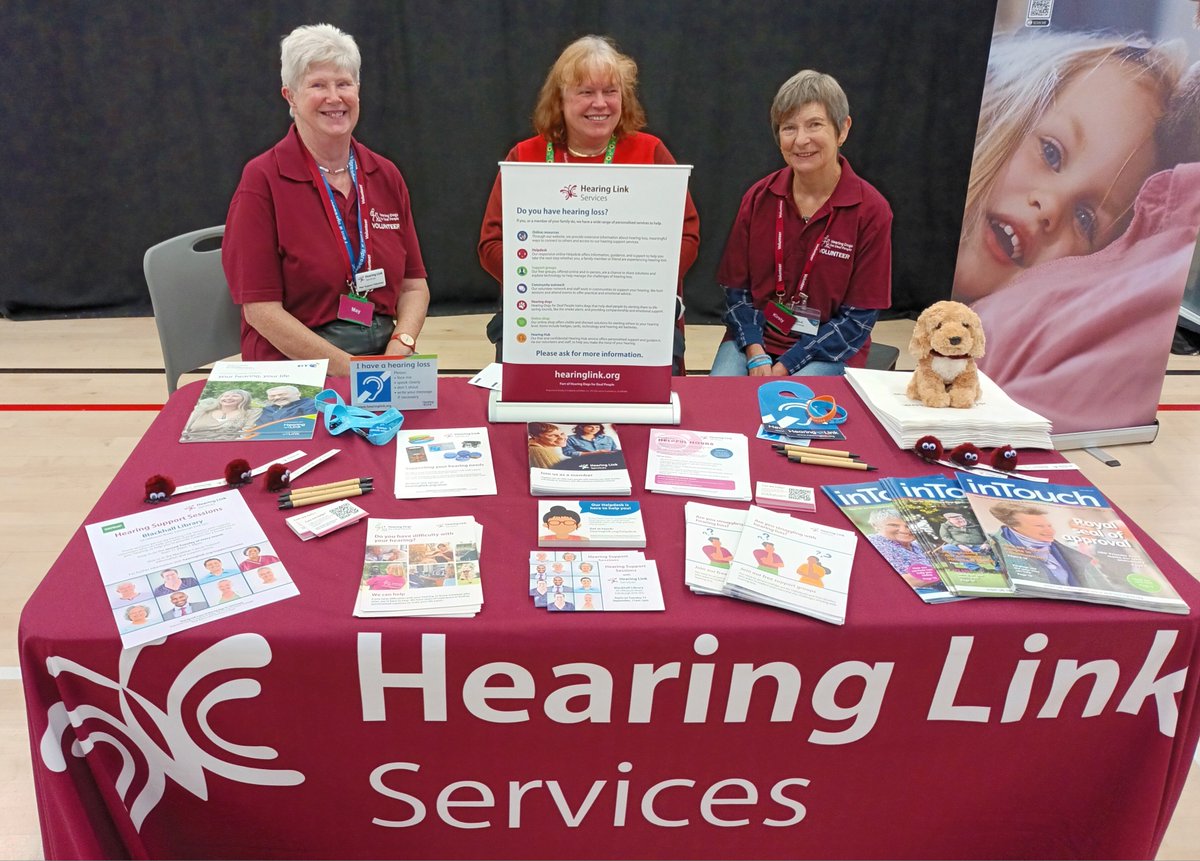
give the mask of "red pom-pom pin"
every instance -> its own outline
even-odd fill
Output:
[[[1015,470],[1018,464],[1018,452],[1012,445],[1008,444],[996,449],[990,455],[990,463],[992,467],[998,470],[1007,471]]]
[[[282,490],[290,485],[291,476],[290,472],[284,464],[275,463],[271,465],[266,472],[266,489],[271,492],[277,492]]]
[[[971,443],[967,442],[959,445],[954,448],[949,452],[948,456],[951,461],[965,467],[971,468],[979,465],[982,459],[983,453],[978,447]]]
[[[177,486],[172,478],[160,474],[156,474],[148,478],[145,483],[145,494],[144,501],[153,504],[161,503],[170,497],[175,491]]]
[[[931,435],[927,435],[920,438],[916,443],[913,450],[921,457],[926,460],[941,460],[944,456],[943,447],[940,441],[937,437]]]
[[[235,487],[248,484],[252,481],[253,477],[251,473],[251,468],[247,460],[240,457],[229,462],[225,468],[224,473],[224,477],[227,484],[231,487]]]

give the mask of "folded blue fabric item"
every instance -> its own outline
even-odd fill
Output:
[[[318,393],[315,400],[324,417],[325,428],[332,435],[339,435],[349,430],[361,436],[374,445],[383,445],[392,441],[403,424],[404,415],[394,408],[389,408],[385,412],[377,414],[364,409],[345,404],[340,394],[330,388]]]

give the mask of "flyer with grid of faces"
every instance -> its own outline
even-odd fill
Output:
[[[665,609],[656,563],[637,551],[610,551],[536,550],[529,554],[529,595],[535,607],[551,612],[661,611]]]
[[[299,594],[297,586],[237,489],[162,506],[85,526],[111,612],[125,649],[221,618],[251,610]]]

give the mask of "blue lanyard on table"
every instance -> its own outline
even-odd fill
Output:
[[[341,234],[351,268],[349,282],[353,289],[353,278],[362,268],[366,258],[366,249],[367,245],[362,213],[362,196],[361,189],[355,205],[357,215],[358,231],[360,246],[356,261],[352,245],[343,217],[337,204],[334,192],[326,177],[322,172],[321,177],[329,200],[330,206]],[[348,164],[348,169],[353,186],[358,186],[356,158],[351,148]]]

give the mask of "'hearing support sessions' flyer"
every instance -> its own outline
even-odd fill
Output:
[[[100,571],[105,597],[125,648],[134,647],[173,633],[300,594],[295,583],[238,491],[230,490],[84,526]]]

